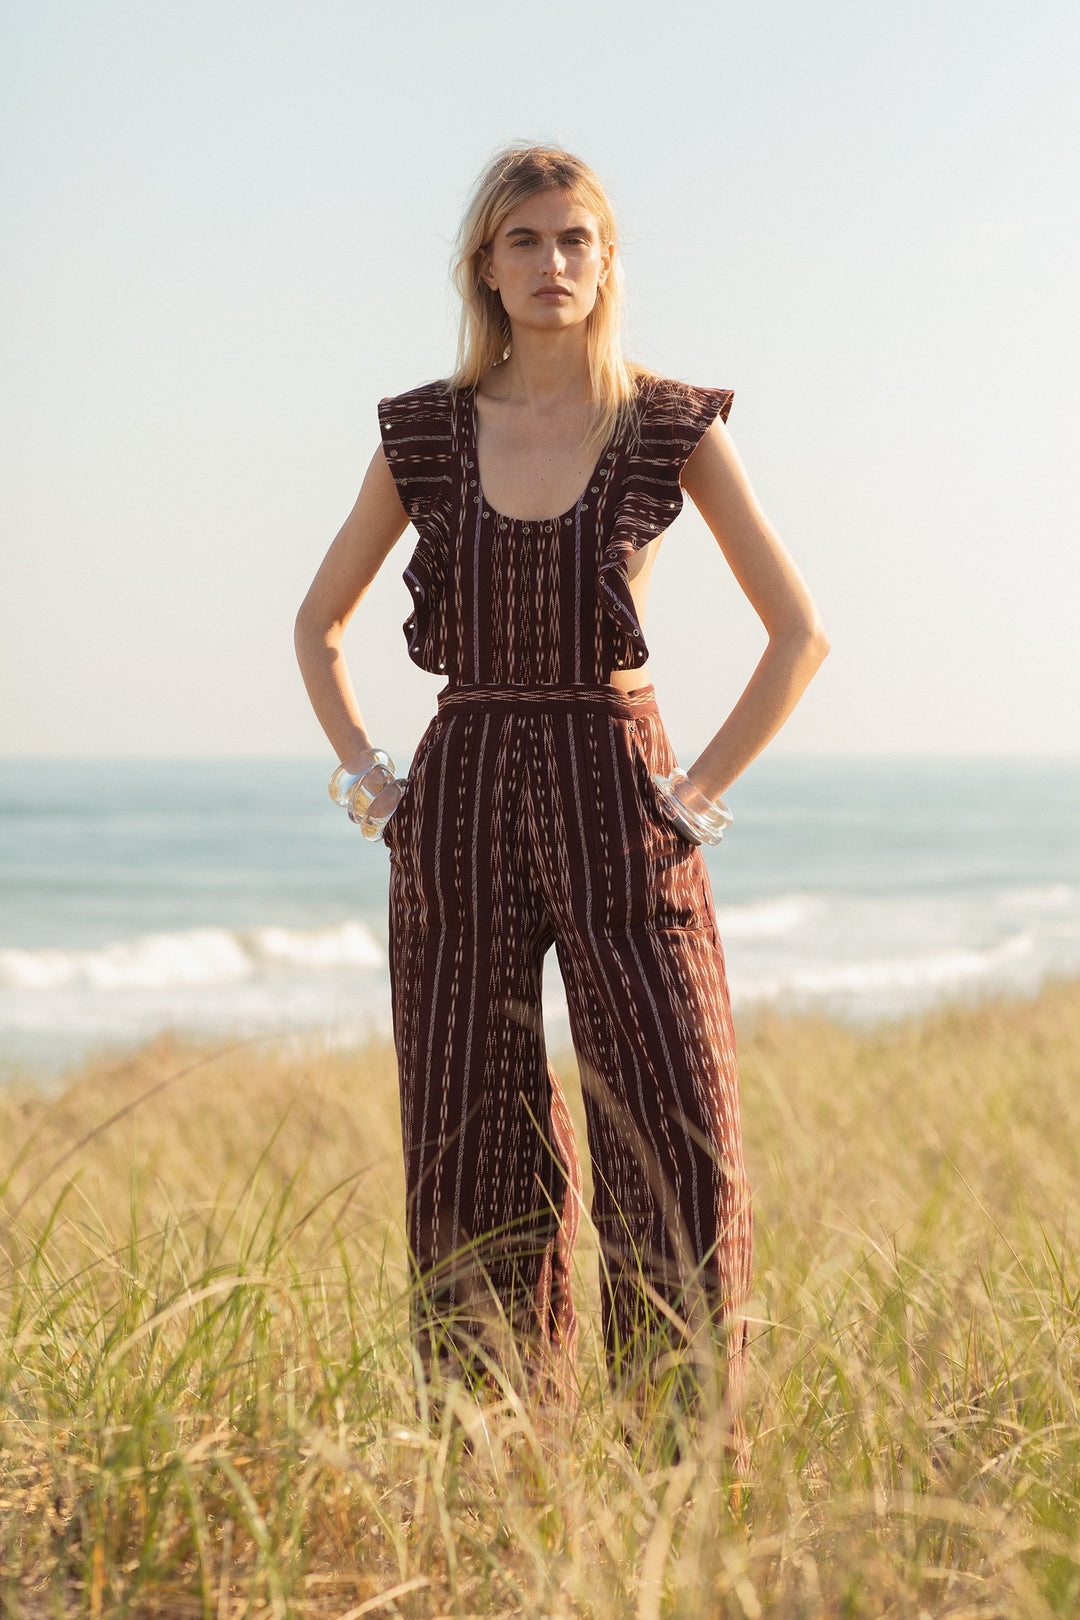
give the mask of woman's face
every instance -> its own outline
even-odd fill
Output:
[[[512,324],[557,330],[585,320],[593,309],[599,287],[610,272],[614,254],[614,243],[602,241],[598,219],[563,190],[549,190],[534,195],[509,214],[499,227],[481,267],[482,279],[498,293]]]

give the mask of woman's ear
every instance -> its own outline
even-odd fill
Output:
[[[489,253],[485,252],[481,260],[479,273],[480,277],[491,290],[497,290],[497,282]]]

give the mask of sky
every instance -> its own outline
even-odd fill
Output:
[[[1073,0],[819,0],[748,4],[579,0],[569,8],[423,0],[36,2],[0,8],[0,297],[4,312],[0,342],[0,755],[332,757],[306,702],[292,652],[292,617],[377,448],[376,401],[451,370],[458,325],[447,265],[474,177],[506,140],[556,141],[585,157],[608,185],[620,222],[630,356],[669,375],[736,391],[729,427],[757,492],[815,593],[834,650],[772,751],[826,757],[1080,755],[1080,499],[1077,473],[1080,436],[1080,9]],[[660,547],[645,627],[662,711],[675,744],[700,749],[721,723],[765,644],[759,624],[690,503]],[[356,614],[345,646],[371,735],[407,760],[441,683],[409,663],[400,624],[411,606],[401,577],[414,540],[408,529]]]

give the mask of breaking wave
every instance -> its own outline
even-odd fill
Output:
[[[0,948],[0,988],[27,992],[82,988],[100,991],[151,990],[234,984],[284,970],[320,972],[336,969],[367,969],[383,967],[386,955],[373,934],[362,922],[350,921],[331,928],[303,930],[274,927],[243,929],[201,928],[178,932],[156,933],[87,950]]]

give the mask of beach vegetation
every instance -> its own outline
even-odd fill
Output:
[[[522,1616],[644,1620],[994,1617],[1033,1620],[1080,1613],[1080,983],[1061,983],[1032,1000],[994,1000],[865,1030],[765,1012],[740,1027],[744,1128],[754,1196],[755,1254],[747,1479],[734,1474],[707,1406],[692,1418],[662,1392],[644,1406],[612,1393],[596,1328],[596,1252],[586,1225],[578,1256],[582,1328],[574,1397],[566,1406],[530,1401],[513,1377],[494,1374],[483,1390],[425,1384],[412,1348],[393,1050],[378,1044],[349,1051],[237,1041],[199,1049],[165,1037],[133,1055],[90,1063],[53,1092],[13,1080],[0,1097],[0,1609],[17,1616],[337,1617]]]

